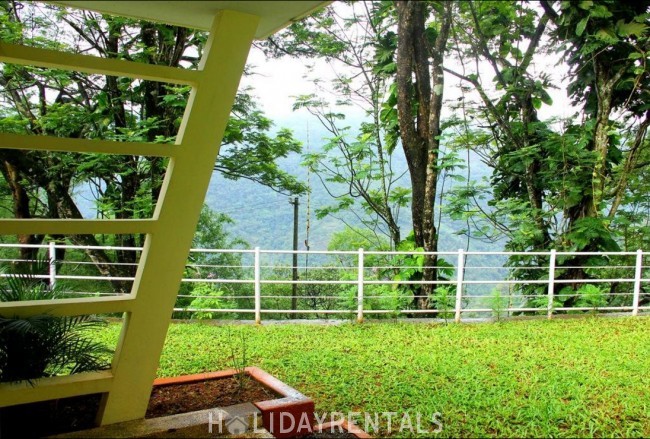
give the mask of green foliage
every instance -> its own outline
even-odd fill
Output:
[[[596,91],[600,86],[598,74],[594,74],[594,68],[606,68],[608,78],[615,74],[621,75],[616,85],[611,104],[615,108],[624,109],[640,116],[648,109],[648,89],[650,75],[644,61],[650,48],[650,18],[646,2],[624,3],[610,0],[595,2],[562,2],[557,28],[553,34],[556,39],[568,43],[566,47],[561,48],[566,51],[566,59],[572,70],[572,81],[569,87],[569,94],[577,102],[585,103],[585,112],[594,116],[597,110]]]
[[[397,115],[393,112],[390,121],[382,112],[383,101],[389,88],[394,68],[389,68],[391,55],[385,51],[383,45],[390,44],[385,34],[392,25],[385,19],[385,5],[347,3],[324,9],[273,37],[264,46],[267,52],[277,56],[321,57],[337,70],[337,76],[330,84],[335,100],[313,94],[297,97],[293,110],[305,109],[318,119],[328,135],[322,149],[303,155],[303,165],[316,174],[333,200],[332,204],[316,212],[318,217],[337,216],[344,212],[352,212],[363,226],[389,238],[393,247],[400,242],[399,212],[410,202],[410,189],[399,183],[401,175],[393,169],[392,156],[397,140]],[[351,126],[348,109],[359,108],[365,113],[362,121]],[[311,80],[318,85],[323,80],[315,75]]]
[[[648,222],[629,212],[641,210],[645,199],[636,179],[645,174],[647,142],[642,139],[647,128],[648,70],[645,65],[648,51],[650,19],[647,2],[628,4],[613,1],[545,2],[540,10],[526,3],[506,2],[460,2],[457,16],[454,54],[463,67],[453,74],[462,81],[463,96],[455,107],[461,112],[451,144],[471,149],[495,170],[487,187],[468,180],[451,191],[446,211],[454,218],[466,220],[467,226],[461,233],[485,239],[507,238],[506,250],[522,252],[555,248],[560,251],[617,251]],[[571,68],[568,92],[579,112],[569,120],[561,121],[540,117],[543,106],[554,106],[549,90],[555,84],[546,69],[534,69],[547,53],[541,42],[546,36],[552,39],[559,64]],[[520,280],[541,280],[548,262],[544,257],[514,255],[507,261],[513,277]],[[608,276],[604,270],[597,271],[590,268],[596,259],[578,256],[574,258],[558,258],[559,278],[580,279]],[[530,283],[517,288],[525,296],[545,295],[546,287]],[[480,98],[478,107],[467,102],[473,92]],[[576,305],[572,300],[564,306]]]
[[[448,285],[443,285],[437,287],[434,291],[433,302],[437,310],[439,310],[438,317],[444,319],[446,325],[449,319],[454,317],[455,300],[456,292],[456,286]]]
[[[303,156],[303,165],[318,175],[330,196],[334,199],[334,203],[316,211],[317,218],[323,218],[329,215],[335,216],[344,211],[353,211],[365,227],[389,238],[392,245],[397,245],[400,233],[398,224],[400,208],[406,206],[410,199],[410,190],[400,186],[397,182],[399,176],[392,168],[390,154],[385,151],[382,127],[371,122],[363,122],[354,131],[352,127],[341,125],[346,122],[344,114],[331,111],[327,103],[313,95],[299,97],[293,109],[305,108],[317,117],[331,136],[318,152],[312,152]],[[368,110],[370,117],[377,109],[376,105]],[[352,104],[351,97],[348,95],[346,105]],[[378,238],[377,244],[384,239]]]
[[[192,299],[187,308],[196,309],[206,309],[206,311],[191,312],[191,317],[195,319],[212,319],[222,315],[208,310],[211,309],[223,309],[228,307],[225,301],[222,297],[224,295],[223,291],[216,289],[213,283],[196,283],[190,292],[190,296],[195,296],[196,298]]]
[[[508,308],[508,298],[502,296],[502,291],[498,288],[494,288],[490,295],[489,301],[489,305],[492,311],[493,316],[496,321],[500,321],[504,314],[504,310]]]
[[[594,218],[586,217],[575,221],[571,230],[565,235],[565,239],[570,243],[568,247],[568,251],[594,251],[594,250],[611,252],[620,251],[618,243],[612,238],[610,230],[608,226],[608,221],[601,218]]]
[[[323,8],[311,15],[308,20],[295,22],[284,32],[279,33],[283,41],[278,41],[277,35],[271,36],[268,43],[261,46],[267,55],[278,57],[287,54],[295,54],[309,58],[322,56],[327,58],[339,56],[347,49],[345,42],[340,40],[337,36],[325,31],[335,23],[337,18],[334,11],[328,8]],[[352,21],[346,21],[345,28],[351,27]]]
[[[243,391],[247,383],[250,378],[245,370],[248,361],[247,352],[247,340],[246,336],[242,330],[239,331],[239,338],[234,338],[232,332],[234,328],[228,327],[227,330],[228,338],[228,342],[230,349],[230,360],[232,369],[236,371],[234,377],[237,382],[238,387],[237,388],[239,392]]]
[[[201,211],[192,243],[193,248],[217,249],[222,248],[248,248],[248,244],[240,238],[231,238],[226,230],[226,226],[232,224],[232,220],[227,215],[213,211],[208,206],[204,204]]]
[[[375,235],[369,230],[361,228],[347,227],[341,231],[333,233],[328,246],[328,250],[335,251],[356,251],[361,248],[367,251],[389,251],[390,245],[388,241],[380,238]],[[377,256],[367,255],[366,260],[369,265],[374,264]]]
[[[217,286],[213,283],[198,283],[184,283],[180,286],[176,307],[187,308],[211,308],[215,309],[232,308],[247,308],[249,304],[246,299],[223,299],[222,296],[242,296],[248,294],[242,285],[225,283]],[[242,254],[235,253],[191,252],[189,256],[184,275],[185,278],[204,279],[208,278],[237,279],[244,277],[244,273],[242,267]],[[227,215],[214,212],[204,204],[201,212],[192,244],[192,248],[201,249],[225,249],[248,248],[247,243],[239,238],[232,238],[225,228],[233,221]],[[205,311],[196,313],[178,313],[177,317],[208,319],[217,318],[223,315]]]
[[[576,307],[593,307],[595,312],[597,307],[607,306],[607,301],[606,292],[601,286],[592,284],[583,284],[576,292],[578,299],[576,303]]]
[[[0,126],[2,132],[124,142],[174,143],[189,96],[190,87],[169,85],[156,82],[11,64],[4,64],[0,70],[3,98]],[[80,154],[37,151],[17,151],[2,149],[0,153],[3,177],[14,189],[3,199],[2,207],[14,211],[22,217],[79,218],[83,215],[74,192],[79,189],[89,189],[95,199],[97,216],[101,218],[130,219],[151,217],[159,197],[168,160],[164,158],[101,154]],[[180,68],[196,68],[206,37],[205,32],[47,5],[42,6],[31,3],[17,4],[2,2],[0,6],[2,41],[13,41],[23,45]],[[287,129],[275,130],[273,122],[263,114],[249,90],[241,90],[237,95],[223,140],[223,149],[215,168],[231,179],[246,178],[283,193],[303,193],[307,188],[294,177],[281,170],[277,160],[300,152],[300,144]],[[117,252],[114,259],[100,250],[91,250],[91,260],[104,265],[116,277],[132,276],[135,260],[129,252]],[[68,238],[75,244],[98,246],[104,244],[133,247],[144,244],[144,235],[121,235],[113,237],[74,236]],[[116,290],[125,292],[125,286],[116,284]],[[33,236],[32,241],[39,242],[45,237]],[[108,266],[111,261],[122,264]]]
[[[424,253],[424,249],[416,246],[415,240],[413,231],[408,237],[399,244],[396,251],[406,251],[414,253],[403,255],[397,255],[393,257],[390,265],[399,268],[389,269],[388,275],[392,274],[393,281],[417,281],[423,279],[423,268],[425,261],[425,255],[417,253]],[[409,296],[418,296],[421,292],[421,287],[417,284],[393,284],[393,289],[402,295]]]
[[[226,128],[222,142],[222,152],[215,165],[215,169],[223,173],[226,178],[234,179],[243,178],[253,181],[285,194],[302,194],[306,192],[306,185],[284,171],[278,166],[277,161],[282,158],[286,158],[289,154],[301,152],[301,143],[294,138],[292,132],[287,129],[280,129],[272,135],[273,122],[260,111],[250,90],[250,89],[239,91],[233,105],[231,117]]]
[[[396,319],[403,316],[402,311],[410,309],[413,301],[410,294],[404,294],[404,290],[392,288],[390,285],[368,285],[364,287],[364,312],[369,311],[380,310],[389,312],[378,314],[366,314],[365,318],[372,316],[373,319],[392,318]],[[374,277],[368,280],[375,280]]]
[[[436,163],[443,230],[470,236],[472,247],[480,241],[506,244],[506,250],[611,251],[650,246],[649,144],[647,140],[650,20],[647,1],[634,3],[605,0],[535,4],[523,2],[454,2],[454,23],[444,66],[463,65],[456,74],[462,95],[450,108],[457,115],[441,124],[443,145]],[[332,203],[316,212],[318,217],[358,215],[358,226],[333,237],[330,247],[344,250],[397,248],[416,251],[412,237],[402,244],[399,213],[411,203],[411,190],[392,165],[399,141],[395,51],[399,45],[394,2],[339,4],[323,10],[262,45],[269,54],[324,58],[337,67],[338,79],[330,85],[334,100],[316,95],[299,96],[294,106],[318,117],[329,134],[323,148],[303,155],[304,165],[316,173],[332,196]],[[173,143],[191,88],[5,63],[0,70],[4,99],[0,109],[0,132],[156,143]],[[152,217],[167,161],[151,157],[11,151],[3,149],[0,159],[19,171],[13,179],[4,165],[0,190],[2,217],[17,210],[16,188],[26,190],[29,217],[80,217],[72,194],[75,188],[91,186],[96,197],[98,217],[126,219]],[[0,3],[0,35],[5,42],[183,68],[195,68],[205,43],[206,33],[129,19],[66,10],[54,5]],[[258,106],[251,90],[239,91],[215,167],[228,178],[247,178],[283,193],[305,193],[305,185],[278,167],[275,161],[301,153],[301,145],[288,131],[276,128]],[[542,110],[563,104],[550,99],[557,78],[544,65],[549,48],[555,49],[560,67],[569,66],[571,82],[568,91],[579,113],[564,122],[542,117]],[[192,253],[185,276],[244,277],[239,256]],[[229,218],[203,211],[194,247],[246,247],[243,243],[224,234]],[[303,292],[316,298],[300,300],[301,306],[327,310],[338,301],[353,312],[356,306],[355,287],[307,286]],[[422,280],[424,257],[417,255],[383,261],[368,255],[367,265],[401,265],[403,269],[368,273],[371,279]],[[558,258],[557,278],[583,280],[617,273],[597,268],[598,258]],[[369,287],[379,299],[363,304],[371,309],[407,310],[410,304],[398,296],[418,295],[419,289],[408,284],[393,288]],[[514,255],[507,263],[514,280],[544,280],[548,257]],[[208,291],[210,301],[235,308],[250,307],[250,290],[230,283]],[[422,37],[429,45],[437,39],[441,1],[426,4],[428,16]],[[86,256],[71,250],[67,255],[69,261],[133,262],[122,253]],[[99,244],[141,245],[145,235],[87,238]],[[544,303],[547,286],[527,282],[515,292],[534,296],[530,303]],[[316,280],[355,279],[350,272],[337,276],[334,270],[309,270]],[[490,179],[478,181],[471,163],[480,159],[494,171]],[[189,285],[184,285],[177,306],[186,307],[198,300]],[[367,112],[361,123],[350,126],[355,105]],[[580,290],[574,286],[563,305],[576,306]],[[65,272],[97,274],[88,267],[69,265]],[[440,259],[440,279],[449,279],[453,270]],[[286,286],[273,286],[272,295],[287,294]],[[611,285],[612,292],[628,292],[627,285]],[[235,300],[220,298],[229,294],[247,297]],[[128,267],[111,275],[131,275]],[[607,303],[613,304],[618,295],[606,295]],[[413,101],[414,114],[423,107]],[[285,299],[268,300],[280,306]],[[314,78],[315,84],[322,87],[322,78]],[[438,291],[430,299],[437,304]]]
[[[0,316],[0,382],[9,382],[25,380],[31,381],[38,378],[104,369],[109,366],[105,358],[110,352],[103,343],[97,342],[91,334],[103,327],[104,322],[92,316],[59,317],[48,314],[38,314],[27,317],[17,317],[4,314]],[[37,277],[49,265],[49,261],[39,260],[32,264],[25,264],[19,267],[17,271],[4,278],[0,291],[0,302],[11,302],[29,300],[49,300],[61,298],[62,294]]]
[[[393,268],[388,268],[380,270],[380,277],[389,279],[400,282],[401,281],[415,282],[423,279],[425,259],[424,251],[421,247],[417,247],[415,243],[414,234],[412,233],[398,245],[397,251],[406,252],[412,252],[409,254],[404,254],[396,255],[390,258],[387,265]],[[394,283],[392,288],[395,299],[394,305],[400,310],[411,309],[414,305],[416,297],[422,294],[421,286],[416,283]],[[437,258],[437,278],[440,280],[448,280],[454,273],[454,267],[441,258]],[[437,304],[435,295],[430,298]]]

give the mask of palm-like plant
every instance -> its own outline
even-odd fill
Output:
[[[106,357],[111,351],[101,344],[87,337],[87,332],[104,324],[102,320],[92,316],[58,317],[46,313],[27,317],[0,315],[0,382],[30,380],[38,378],[70,373],[98,370],[108,367]],[[46,272],[50,262],[46,260],[38,260],[18,267],[15,273],[5,276],[0,287],[0,302],[56,299],[65,296],[37,276]]]

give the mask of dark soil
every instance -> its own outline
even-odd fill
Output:
[[[219,407],[223,407],[248,402],[254,402],[275,399],[281,396],[250,377],[246,376],[242,385],[234,378],[208,380],[189,384],[175,384],[157,387],[153,389],[145,418],[152,418]]]
[[[86,429],[94,427],[95,418],[102,395],[96,394],[63,399],[15,406],[0,409],[0,438],[34,438]],[[281,396],[247,376],[242,390],[235,378],[216,379],[186,384],[175,384],[157,387],[153,389],[146,415],[146,418],[158,417],[217,407],[224,407],[246,402],[255,402],[277,398]]]

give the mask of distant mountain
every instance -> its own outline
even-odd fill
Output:
[[[240,237],[253,247],[258,246],[264,249],[291,249],[293,234],[293,207],[289,202],[290,198],[261,185],[244,179],[230,181],[215,171],[210,182],[205,201],[212,210],[229,215],[235,222],[226,228],[233,237]],[[310,220],[309,242],[311,250],[325,250],[334,233],[345,229],[344,222],[334,217],[316,218],[314,212],[318,209],[330,205],[333,201],[316,176],[311,175],[311,194],[309,198]],[[276,121],[276,127],[288,127],[303,144],[303,151],[319,149],[323,144],[327,133],[317,121],[306,114],[297,113],[294,118]],[[465,223],[452,221],[444,218],[440,228],[439,251],[454,251],[467,246],[466,237],[457,235],[457,231],[466,228]],[[94,218],[96,214],[93,196],[88,186],[77,188],[75,198],[85,218]],[[306,183],[308,176],[307,169],[301,165],[302,159],[299,154],[293,154],[279,162],[280,167]],[[299,198],[299,249],[305,250],[308,198],[305,194]],[[491,174],[491,169],[481,162],[476,155],[472,155],[472,178],[478,180]],[[409,233],[411,220],[410,209],[401,210],[399,221],[403,237]],[[396,172],[406,171],[407,167],[402,151],[399,147],[394,153],[393,161]],[[470,250],[502,250],[502,244],[487,244],[475,240],[470,243]],[[351,212],[342,216],[348,224],[359,225],[358,221]],[[409,187],[408,175],[404,175],[401,185]]]
[[[212,177],[206,198],[206,203],[211,209],[228,214],[236,222],[227,229],[235,236],[241,237],[253,246],[269,249],[290,249],[292,244],[293,228],[293,207],[289,203],[289,197],[278,194],[266,187],[244,180],[235,181],[226,179],[216,172]],[[311,194],[309,202],[311,212],[309,241],[311,250],[325,250],[333,234],[344,229],[346,224],[335,218],[329,217],[319,220],[315,218],[314,211],[331,204],[333,200],[328,194],[317,177],[311,175]],[[301,114],[292,119],[276,121],[276,126],[289,128],[303,144],[303,151],[319,149],[328,133],[315,120]],[[439,249],[443,251],[452,251],[466,247],[466,237],[456,235],[455,232],[465,228],[465,224],[443,219]],[[299,164],[302,160],[300,155],[294,154],[280,162],[282,169],[296,176],[303,181],[307,181],[307,169]],[[307,195],[300,197],[299,218],[299,249],[305,250]],[[476,155],[471,155],[472,165],[472,178],[479,180],[485,176],[491,175],[491,169],[481,162]],[[402,209],[400,221],[403,237],[409,233],[411,217],[410,209]],[[401,149],[394,151],[394,164],[397,172],[407,170],[407,165]],[[471,243],[470,248],[476,250],[502,250],[502,245],[488,245],[476,241]],[[354,215],[350,213],[343,218],[351,224],[359,224]],[[408,175],[404,175],[401,185],[409,186]]]

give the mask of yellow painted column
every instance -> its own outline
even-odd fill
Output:
[[[133,289],[136,296],[131,311],[127,313],[112,368],[114,377],[111,390],[104,398],[98,419],[102,425],[144,417],[172,312],[199,215],[250,46],[258,24],[258,17],[231,11],[221,11],[215,18],[201,63],[198,85],[192,90],[177,139],[179,153],[170,161],[154,217],[156,224],[153,232],[147,236]]]

